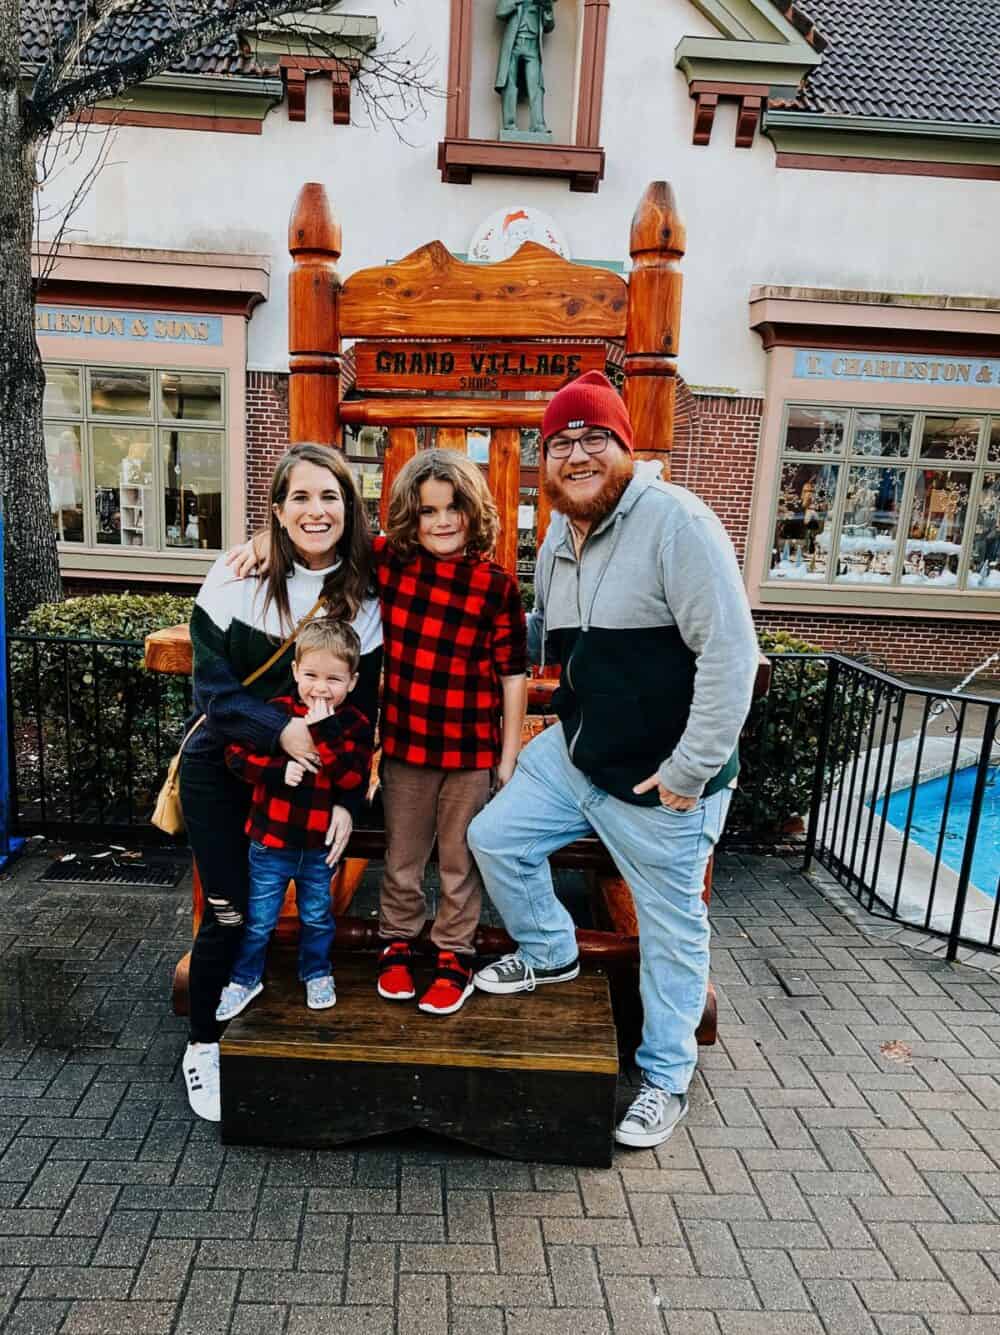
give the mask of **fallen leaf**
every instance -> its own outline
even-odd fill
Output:
[[[890,1040],[880,1044],[880,1052],[887,1060],[900,1063],[908,1063],[912,1056],[912,1045],[902,1040]]]

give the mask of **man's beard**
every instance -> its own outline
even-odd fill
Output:
[[[592,523],[602,519],[614,509],[633,476],[633,462],[630,456],[623,454],[613,467],[609,467],[600,490],[589,498],[577,500],[572,497],[559,479],[550,477],[547,467],[544,473],[543,488],[552,508],[572,519]]]

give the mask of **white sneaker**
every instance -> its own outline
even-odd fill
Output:
[[[186,1048],[182,1065],[190,1107],[198,1117],[213,1122],[221,1121],[221,1105],[219,1071],[219,1043],[189,1043]]]
[[[305,984],[308,1009],[321,1010],[330,1008],[336,1005],[336,997],[334,979],[330,974],[316,978],[307,980]]]
[[[263,983],[258,980],[254,985],[244,985],[234,981],[229,983],[224,987],[215,1016],[216,1022],[225,1022],[240,1014],[263,989]]]
[[[650,1148],[665,1142],[688,1111],[688,1100],[686,1095],[673,1094],[659,1089],[648,1083],[644,1083],[615,1132],[615,1139],[619,1144],[636,1148]]]

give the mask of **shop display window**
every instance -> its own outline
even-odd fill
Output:
[[[1000,417],[819,405],[791,404],[786,411],[767,583],[809,582],[831,586],[872,585],[957,591],[1000,587],[1000,474],[988,466],[1000,462]]]
[[[45,434],[53,525],[59,542],[148,553],[183,548],[213,552],[221,550],[223,539],[223,485],[225,452],[224,375],[217,373],[95,366],[46,365]],[[189,422],[207,425],[194,427],[176,425]]]
[[[837,492],[840,465],[786,462],[782,468],[772,560],[772,568],[779,568],[785,578],[825,582],[828,576],[830,522],[833,502]]]
[[[905,481],[905,469],[853,464],[849,469],[838,547],[837,583],[891,583],[896,560],[898,522]]]
[[[44,433],[49,480],[51,513],[57,538],[60,542],[82,543],[84,539],[84,505],[81,426],[67,422],[45,421]]]
[[[1000,463],[1000,418],[993,418],[989,436],[987,443],[987,463]]]
[[[1000,592],[1000,472],[985,472],[982,479],[973,534],[967,585],[969,589],[988,589]]]

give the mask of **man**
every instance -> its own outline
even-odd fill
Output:
[[[544,134],[547,129],[544,117],[544,87],[542,53],[542,36],[555,28],[552,0],[497,0],[496,19],[507,21],[502,39],[495,82],[496,91],[501,94],[502,126],[504,130],[516,130],[516,122],[519,86],[522,82],[529,99],[530,131]]]
[[[592,831],[600,837],[632,890],[640,931],[640,992],[645,1013],[638,1058],[645,1082],[615,1134],[621,1144],[645,1148],[664,1142],[687,1111],[686,1093],[697,1059],[695,1032],[707,995],[710,927],[701,894],[706,862],[723,829],[738,766],[735,746],[751,700],[759,650],[732,544],[712,512],[692,494],[634,467],[632,428],[624,403],[604,375],[592,371],[558,392],[547,406],[542,425],[544,485],[555,512],[538,560],[528,645],[534,661],[555,657],[563,669],[553,706],[563,726],[549,728],[524,748],[512,779],[470,825],[468,837],[488,890],[519,950],[476,974],[476,987],[491,993],[514,993],[574,978],[579,971],[574,924],[554,893],[547,855]]]

